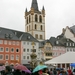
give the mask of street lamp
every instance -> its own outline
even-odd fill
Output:
[[[33,41],[31,45],[32,45],[32,52],[30,56],[31,57],[31,61],[30,64],[33,70],[37,65],[37,58],[36,60],[37,56],[36,53],[35,55],[36,49],[34,49],[35,43]]]

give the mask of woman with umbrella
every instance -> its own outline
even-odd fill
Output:
[[[42,75],[50,75],[48,73],[48,69],[46,68],[44,70],[43,68],[43,72]]]

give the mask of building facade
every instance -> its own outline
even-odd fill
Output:
[[[19,63],[20,65],[21,61],[21,41],[15,36],[11,30],[5,28],[1,28],[0,26],[0,64],[6,64],[4,65],[10,64],[14,64]]]
[[[41,41],[45,40],[45,12],[44,5],[41,11],[39,11],[37,0],[32,0],[32,2],[30,12],[29,10],[28,12],[26,7],[25,16],[25,32],[26,32],[30,33],[33,37],[40,41]]]
[[[60,38],[59,37],[55,38],[56,37],[52,37],[51,36],[50,41],[52,45],[52,56],[53,58],[65,53],[66,51],[65,45],[60,42]]]
[[[30,56],[32,52],[33,46],[32,45],[33,41],[35,43],[34,47],[35,51],[36,56],[37,54],[37,59],[36,57],[38,64],[40,60],[41,62],[41,53],[40,55],[41,51],[40,49],[39,51],[39,41],[34,38],[31,34],[27,33],[23,33],[23,36],[21,38],[21,47],[22,51],[21,62],[23,64],[30,64],[31,60],[31,57]]]
[[[40,42],[40,49],[42,52],[43,57],[42,55],[43,58],[41,58],[45,61],[52,59],[52,46],[49,40],[45,40],[45,41]]]
[[[66,26],[68,27],[64,28],[63,27],[63,31],[64,37],[68,38],[75,42],[75,25],[71,27]]]

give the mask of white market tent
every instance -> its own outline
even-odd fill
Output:
[[[61,55],[50,60],[45,62],[45,64],[65,64],[69,63],[67,64],[71,63],[75,63],[75,52],[69,52],[65,53]]]

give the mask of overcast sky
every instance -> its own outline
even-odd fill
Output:
[[[46,26],[45,24],[46,28],[46,37],[47,39],[51,37],[52,36],[56,36],[60,34],[61,34],[62,30],[62,28],[65,28],[67,26],[71,27],[72,26],[75,24],[75,0],[37,0],[38,2],[39,10],[41,10],[43,5],[45,6],[46,14]],[[3,27],[4,27],[17,30],[24,31],[25,31],[25,24],[24,13],[26,6],[29,11],[30,9],[32,0],[0,0],[0,26]]]

